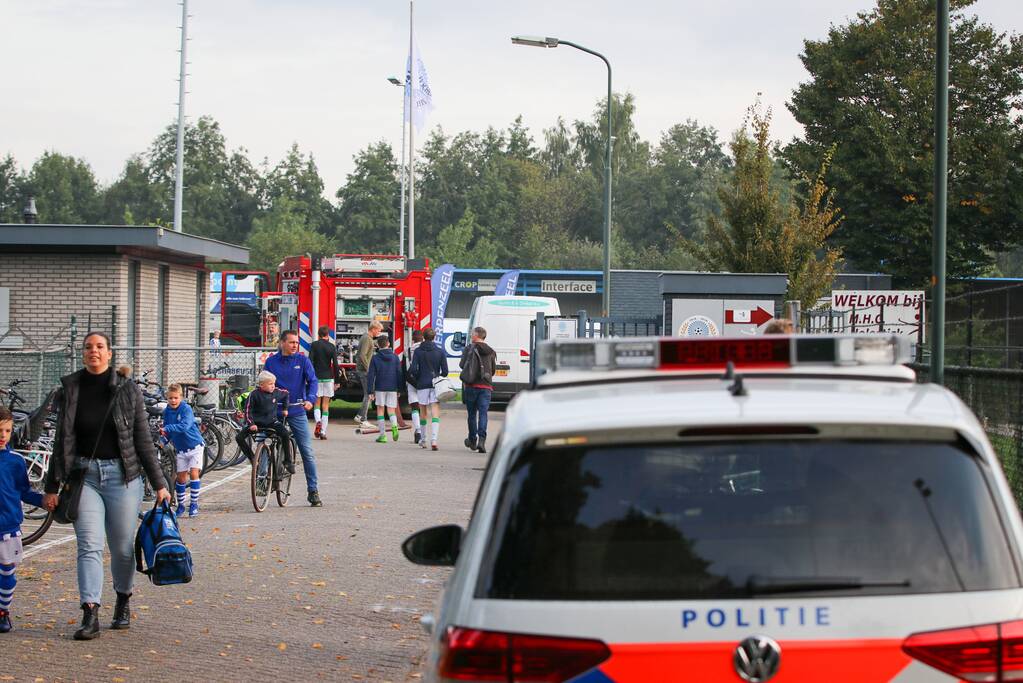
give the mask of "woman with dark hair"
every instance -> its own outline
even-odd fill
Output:
[[[143,494],[142,470],[157,491],[157,504],[170,500],[168,485],[161,470],[148,425],[143,397],[139,386],[111,367],[112,351],[109,336],[101,332],[88,332],[83,343],[83,369],[62,378],[57,401],[59,413],[55,443],[45,484],[45,504],[56,506],[61,483],[80,477],[83,481],[74,524],[77,543],[77,576],[83,616],[81,626],[74,634],[75,640],[88,640],[99,636],[98,614],[103,588],[103,545],[106,540],[111,556],[111,571],[117,596],[111,629],[127,629],[131,623],[129,603],[135,572],[133,541]]]

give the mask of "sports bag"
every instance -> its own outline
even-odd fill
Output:
[[[447,376],[441,375],[433,378],[433,387],[438,401],[444,402],[452,400],[456,395],[456,391],[452,382]]]
[[[135,549],[136,569],[149,577],[154,585],[165,585],[187,583],[193,579],[193,564],[191,554],[183,542],[178,527],[177,520],[168,503],[164,501],[160,506],[155,507],[144,514],[135,539]]]

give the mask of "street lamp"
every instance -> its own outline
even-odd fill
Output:
[[[595,56],[602,60],[607,67],[608,76],[607,95],[607,126],[604,207],[604,229],[602,315],[606,318],[610,313],[610,272],[611,250],[611,202],[612,172],[611,167],[612,149],[612,68],[606,57],[598,52],[572,42],[553,37],[531,36],[513,36],[511,40],[513,44],[518,45],[548,48],[555,48],[561,45],[566,45]]]
[[[405,253],[404,236],[405,238],[405,207],[406,185],[406,172],[405,161],[406,151],[405,147],[406,143],[406,127],[407,123],[403,105],[403,122],[402,145],[401,170],[401,189],[400,212],[399,253],[403,257]],[[405,84],[396,77],[391,76],[386,79],[394,85],[405,89]],[[403,103],[405,96],[403,93]]]

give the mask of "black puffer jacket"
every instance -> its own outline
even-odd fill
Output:
[[[125,481],[129,482],[140,476],[143,467],[154,489],[169,488],[160,466],[147,421],[147,415],[141,389],[128,378],[114,371],[111,375],[111,388],[114,398],[112,413],[117,432],[118,442]],[[75,455],[89,457],[91,453],[78,451],[74,426],[76,417],[81,377],[87,370],[83,369],[61,378],[62,386],[56,398],[58,418],[54,448],[47,474],[44,488],[46,493],[57,493],[61,483],[73,469]]]

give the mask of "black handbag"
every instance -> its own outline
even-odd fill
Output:
[[[84,471],[79,474],[71,475],[62,485],[59,492],[59,499],[57,507],[53,511],[54,520],[61,524],[72,524],[77,520],[79,504],[84,483]]]

